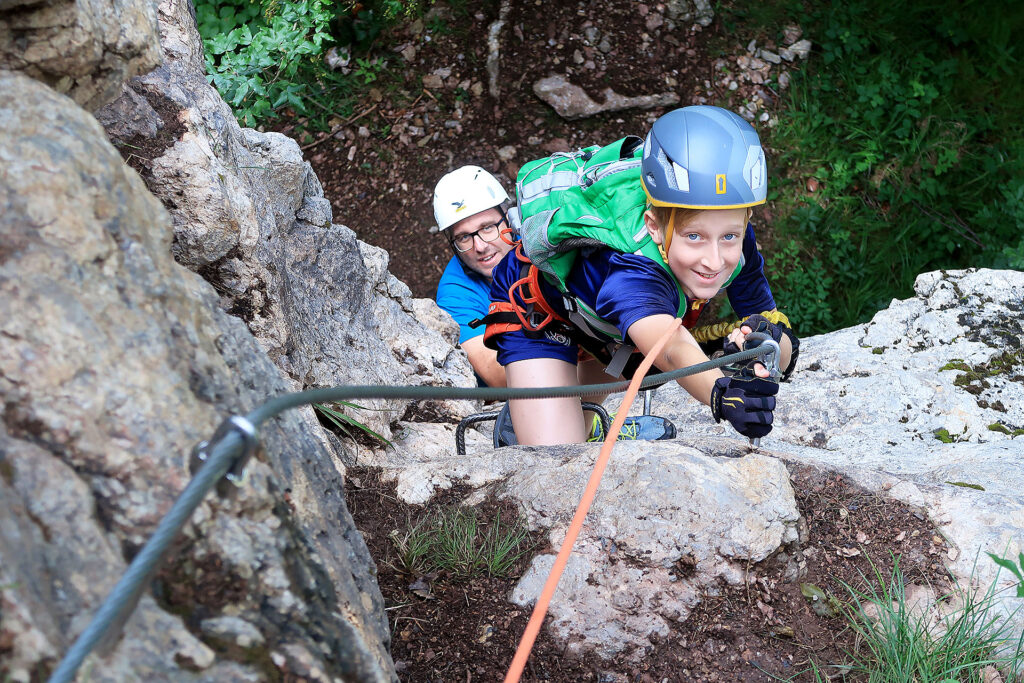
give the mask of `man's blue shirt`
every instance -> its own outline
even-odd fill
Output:
[[[471,328],[468,323],[474,319],[481,318],[487,313],[490,302],[490,280],[464,267],[457,256],[453,256],[448,263],[439,282],[436,299],[439,307],[448,312],[460,327],[459,345],[467,340],[483,334],[484,327]]]

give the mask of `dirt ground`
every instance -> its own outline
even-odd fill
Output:
[[[543,630],[534,647],[522,681],[602,681],[606,683],[812,681],[812,661],[827,675],[834,675],[854,645],[854,636],[840,616],[818,616],[800,586],[810,583],[838,599],[849,599],[842,582],[863,588],[863,576],[873,576],[872,561],[884,578],[889,576],[896,555],[907,584],[946,585],[940,557],[947,551],[943,541],[919,513],[864,491],[838,476],[825,476],[809,469],[791,468],[791,476],[805,528],[801,541],[773,558],[748,567],[746,584],[738,587],[721,586],[717,594],[708,596],[684,622],[673,624],[670,635],[657,644],[642,662],[569,658],[561,645]],[[396,530],[401,534],[427,510],[402,503],[374,469],[354,469],[349,472],[346,496],[350,510],[378,565],[378,579],[392,628],[392,654],[401,679],[408,682],[495,681],[503,679],[531,613],[506,601],[529,559],[537,552],[558,552],[537,536],[537,549],[521,562],[509,579],[485,578],[454,580],[443,575],[428,577],[429,590],[423,591],[424,577],[400,572],[391,535]],[[483,518],[516,513],[512,503],[489,500],[482,507]],[[463,499],[470,489],[457,487],[429,503],[431,509]],[[797,575],[791,559],[806,563]]]
[[[371,55],[389,60],[363,105],[349,118],[336,117],[332,133],[301,133],[298,119],[284,119],[273,127],[299,139],[334,208],[334,221],[352,228],[361,239],[391,252],[391,271],[409,285],[415,297],[434,297],[438,280],[451,254],[445,240],[431,232],[434,222],[431,205],[433,186],[444,173],[465,164],[477,164],[492,171],[511,193],[517,171],[523,163],[558,151],[612,142],[628,134],[643,135],[664,109],[626,111],[566,122],[532,92],[533,82],[552,73],[566,74],[599,102],[606,87],[628,96],[672,92],[679,94],[681,106],[700,102],[737,108],[758,93],[766,98],[765,111],[774,110],[776,93],[768,82],[761,86],[742,81],[731,91],[720,60],[736,60],[752,39],[772,48],[774,35],[729,35],[718,18],[708,27],[671,19],[665,4],[617,0],[597,3],[512,0],[508,21],[502,33],[498,100],[488,95],[487,28],[498,16],[497,0],[471,0],[449,7],[439,3],[427,21],[401,27],[380,38]],[[768,233],[758,230],[762,244]]]

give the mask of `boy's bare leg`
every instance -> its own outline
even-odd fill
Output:
[[[548,445],[585,442],[587,434],[579,398],[569,397],[565,398],[528,399],[509,401],[510,412],[518,443],[524,445]],[[577,369],[575,365],[564,361],[546,358],[539,358],[513,362],[506,366],[508,385],[515,388],[561,386],[572,386],[577,384]]]

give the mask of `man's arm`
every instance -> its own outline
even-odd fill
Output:
[[[463,341],[460,346],[466,353],[474,370],[484,381],[490,387],[503,387],[507,386],[505,369],[496,361],[496,351],[486,347],[483,342],[483,334]]]

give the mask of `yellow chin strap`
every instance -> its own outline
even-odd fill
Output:
[[[663,243],[658,245],[659,252],[667,265],[668,263],[668,251],[670,247],[672,236],[674,232],[674,226],[676,211],[676,207],[672,207],[669,224],[665,231]]]

